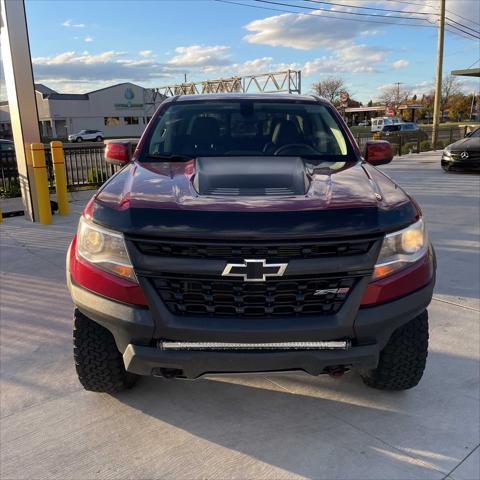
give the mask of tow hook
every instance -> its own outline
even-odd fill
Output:
[[[341,366],[337,366],[335,367],[331,367],[326,370],[326,374],[327,372],[330,377],[337,379],[341,378],[348,370],[348,368]]]

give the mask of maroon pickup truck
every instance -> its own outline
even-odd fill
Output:
[[[94,196],[85,209],[67,256],[67,281],[74,303],[74,356],[80,382],[88,390],[112,393],[133,385],[139,375],[192,379],[218,373],[299,371],[336,376],[357,368],[365,383],[374,388],[400,390],[414,387],[422,377],[428,350],[428,308],[435,281],[435,258],[417,202],[374,166],[392,161],[392,150],[388,142],[372,140],[361,154],[348,128],[331,104],[315,96],[222,94],[171,97],[161,104],[133,153],[127,143],[108,143],[106,160],[124,165]]]

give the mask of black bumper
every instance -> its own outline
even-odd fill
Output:
[[[431,301],[434,284],[433,280],[427,286],[402,298],[380,305],[351,311],[353,329],[346,330],[335,318],[303,322],[297,318],[269,323],[269,328],[255,327],[255,323],[249,323],[249,328],[240,318],[226,329],[203,318],[200,323],[183,318],[182,323],[170,324],[166,330],[177,335],[166,338],[185,341],[264,342],[331,340],[346,338],[352,339],[352,346],[345,350],[312,350],[228,352],[224,351],[168,351],[157,348],[155,339],[159,338],[156,323],[150,309],[136,308],[106,299],[75,285],[69,287],[76,307],[90,318],[110,330],[123,357],[126,369],[130,372],[142,375],[160,375],[166,371],[176,371],[177,375],[187,378],[195,378],[208,373],[259,372],[301,370],[314,375],[322,373],[329,367],[344,366],[358,368],[376,368],[378,357],[394,330],[411,320],[423,311]],[[342,311],[350,306],[345,304]]]
[[[455,160],[451,158],[443,156],[441,160],[441,165],[444,169],[448,169],[453,171],[457,170],[460,171],[480,171],[480,160],[469,160],[463,161],[459,160]]]

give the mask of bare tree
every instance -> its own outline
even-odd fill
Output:
[[[407,101],[410,95],[410,91],[400,86],[400,83],[396,83],[383,88],[379,99],[386,104],[391,105],[396,108]]]
[[[448,75],[442,79],[441,92],[440,108],[442,115],[449,105],[452,98],[461,93],[461,89],[462,85],[458,78],[452,75]]]
[[[346,91],[346,87],[345,83],[343,79],[339,77],[334,77],[332,76],[320,81],[316,82],[312,85],[312,89],[314,93],[328,100],[334,104],[339,102],[339,97],[341,92]]]

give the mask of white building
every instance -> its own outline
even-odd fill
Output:
[[[103,131],[106,138],[117,137],[139,137],[162,99],[159,95],[153,102],[150,90],[128,82],[115,85],[83,94],[61,94],[41,84],[36,84],[35,89],[41,135],[46,138],[66,138],[68,134],[77,132],[83,129],[94,129]],[[0,135],[8,130],[8,105],[5,101],[0,106]]]

